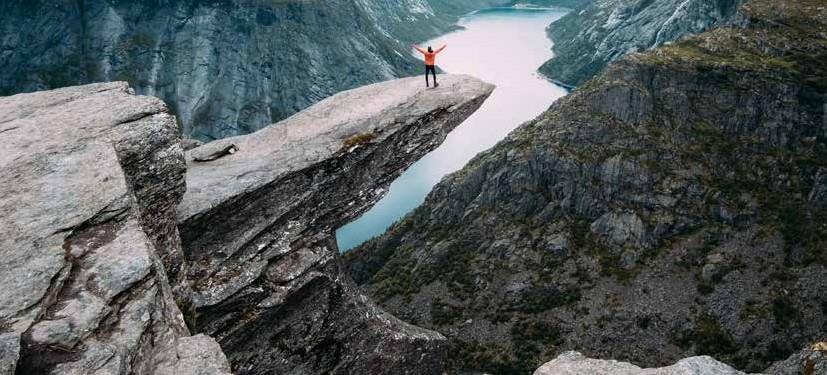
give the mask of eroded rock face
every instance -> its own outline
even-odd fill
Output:
[[[166,1],[128,0],[88,0],[76,1],[29,0],[0,2],[0,74],[0,95],[51,89],[100,81],[127,81],[141,94],[157,96],[164,100],[180,121],[184,136],[205,141],[249,133],[281,120],[339,91],[397,77],[421,73],[419,64],[410,53],[409,43],[428,39],[452,28],[457,16],[486,5],[503,4],[510,0],[476,0],[454,6],[454,0],[359,0],[291,1],[179,0]]]
[[[0,98],[0,141],[5,146],[0,161],[0,274],[0,373],[108,374],[119,373],[151,374],[181,362],[174,349],[185,341],[208,346],[213,340],[205,336],[190,337],[175,301],[172,284],[181,296],[187,295],[182,255],[174,212],[184,193],[184,155],[178,140],[176,122],[159,99],[133,96],[126,83],[109,83]],[[226,359],[219,352],[206,361],[220,373],[227,368]]]
[[[824,103],[827,92],[827,9],[822,1],[786,1],[754,0],[742,6],[740,27],[721,28],[645,53],[629,55],[525,125],[436,186],[424,204],[381,237],[344,256],[355,281],[383,307],[402,320],[443,333],[454,345],[453,368],[499,373],[527,373],[566,350],[576,349],[591,357],[623,360],[649,367],[664,366],[690,356],[706,354],[743,371],[760,372],[814,340],[822,340],[826,323],[827,204],[822,193],[827,150]]]
[[[571,351],[564,353],[554,360],[545,364],[534,372],[534,375],[746,375],[742,372],[738,371],[727,365],[719,362],[708,356],[702,356],[683,359],[670,366],[658,368],[644,369],[628,363],[609,360],[600,360],[587,358],[580,353]]]
[[[766,372],[773,375],[827,375],[827,342],[822,341],[813,344],[804,349],[799,352],[792,355],[787,359],[773,364]]]
[[[678,39],[683,36],[697,34],[717,25],[735,20],[737,8],[744,0],[631,0],[595,0],[555,22],[548,29],[550,38],[555,41],[554,49],[555,57],[539,68],[543,74],[565,85],[578,86],[594,76],[611,62],[629,53],[647,50]]]
[[[386,186],[408,166],[441,143],[449,132],[477,109],[490,94],[494,87],[470,77],[443,75],[439,89],[425,90],[419,78],[390,81],[340,93],[258,133],[212,142],[188,152],[187,192],[179,208],[179,227],[190,266],[189,279],[193,282],[198,330],[217,338],[237,373],[291,373],[295,374],[340,373],[441,374],[445,352],[445,339],[440,334],[411,326],[383,312],[355,289],[349,276],[342,271],[334,237],[335,229],[360,215],[380,198]],[[236,152],[216,154],[234,145]]]

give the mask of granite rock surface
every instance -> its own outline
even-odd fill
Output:
[[[218,346],[207,336],[191,337],[176,302],[176,295],[187,296],[188,290],[175,211],[184,194],[184,153],[180,146],[175,119],[159,99],[135,96],[125,83],[105,83],[0,98],[0,141],[5,147],[0,159],[0,256],[0,362],[0,373],[104,374],[123,373],[153,374],[167,367],[180,365],[181,357],[172,354],[185,342],[195,345]],[[203,365],[225,370],[228,364],[220,351],[205,360]],[[179,374],[206,373],[182,368]]]

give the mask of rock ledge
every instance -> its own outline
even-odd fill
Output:
[[[418,77],[384,82],[337,94],[279,123],[252,134],[209,143],[188,152],[187,191],[177,213],[192,284],[199,330],[217,338],[237,373],[282,373],[305,374],[326,373],[419,374],[442,373],[445,338],[440,334],[408,325],[381,310],[357,290],[348,275],[343,274],[333,232],[371,207],[382,195],[390,183],[407,167],[440,144],[450,131],[478,109],[495,87],[468,76],[443,75],[439,89],[426,90]]]

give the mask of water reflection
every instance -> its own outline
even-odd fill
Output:
[[[386,196],[374,207],[360,218],[337,231],[337,240],[340,250],[346,251],[375,236],[382,234],[390,225],[421,204],[434,185],[444,176],[461,168],[478,153],[490,148],[520,124],[534,118],[548,108],[551,103],[566,94],[566,90],[540,77],[536,71],[539,66],[551,57],[552,42],[546,37],[545,28],[553,21],[563,16],[567,11],[559,9],[496,8],[475,13],[465,18],[460,23],[466,29],[448,34],[423,44],[436,47],[448,43],[448,47],[438,58],[437,63],[445,72],[469,74],[497,85],[497,89],[479,110],[453,131],[442,145],[412,166],[392,184]]]

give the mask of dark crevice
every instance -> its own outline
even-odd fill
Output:
[[[19,129],[18,125],[10,128],[0,130],[0,134],[2,134],[11,131]]]
[[[96,331],[108,333],[101,337],[105,337],[112,333],[120,320],[120,313],[123,307],[130,301],[135,299],[135,296],[150,291],[156,284],[155,282],[156,272],[154,269],[143,278],[137,281],[125,290],[114,296],[108,304],[112,309],[101,321]]]

